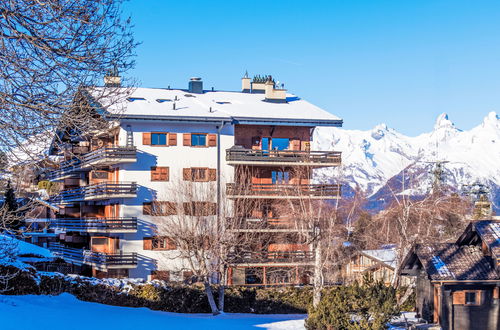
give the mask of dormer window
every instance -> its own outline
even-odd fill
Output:
[[[172,102],[172,100],[170,99],[157,99],[155,100],[159,103],[169,102]]]
[[[217,104],[231,104],[231,102],[227,101],[216,101]]]

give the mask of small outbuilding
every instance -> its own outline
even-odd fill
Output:
[[[500,329],[500,295],[499,291],[500,281],[499,271],[500,249],[500,220],[483,220],[471,222],[459,239],[454,243],[416,244],[402,262],[400,275],[416,277],[416,306],[417,312],[421,317],[429,322],[438,324],[444,329],[458,329],[462,330],[475,329]]]

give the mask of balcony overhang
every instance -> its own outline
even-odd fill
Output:
[[[99,184],[86,186],[75,189],[63,191],[60,194],[53,198],[53,202],[58,203],[67,203],[85,201],[91,201],[104,200],[118,198],[133,198],[137,196],[137,184],[134,182],[105,182]]]
[[[226,187],[226,194],[228,198],[237,199],[251,198],[254,199],[282,199],[286,200],[295,199],[313,199],[318,200],[341,199],[341,186],[338,184],[245,184],[228,183]]]
[[[332,151],[310,151],[288,150],[255,150],[234,147],[226,150],[226,162],[230,165],[266,166],[296,166],[319,167],[333,167],[341,165],[341,153]]]
[[[62,163],[60,169],[51,172],[48,177],[51,181],[58,181],[72,177],[76,171],[87,171],[96,167],[109,166],[121,164],[134,163],[137,161],[137,152],[136,147],[108,147],[95,150],[89,153],[83,155],[77,158],[76,157]]]
[[[65,219],[56,218],[54,219],[48,219],[50,229],[59,231],[93,233],[133,233],[137,232],[137,218],[133,217],[127,218],[109,218],[101,218]]]

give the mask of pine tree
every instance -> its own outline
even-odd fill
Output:
[[[8,229],[16,231],[20,229],[22,225],[22,223],[18,214],[18,205],[14,190],[12,186],[10,181],[8,181],[4,196],[4,204],[7,221],[4,221],[6,229]]]

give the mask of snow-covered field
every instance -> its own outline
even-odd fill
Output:
[[[138,308],[120,307],[80,301],[70,294],[65,293],[58,296],[38,296],[34,295],[16,296],[10,296],[0,295],[0,329],[5,330],[56,330],[60,329],[83,330],[91,329],[95,330],[106,329],[134,330],[146,328],[151,329],[215,329],[219,330],[228,329],[234,330],[239,329],[260,329],[287,330],[304,329],[304,320],[307,315],[267,315],[245,314],[225,314],[214,317],[207,314],[185,314],[154,311],[144,308]]]

